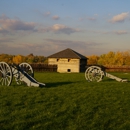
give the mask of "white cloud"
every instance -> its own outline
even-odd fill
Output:
[[[56,24],[52,26],[52,30],[55,32],[60,33],[71,34],[72,33],[79,32],[79,30],[77,29],[71,28],[61,24]]]
[[[24,22],[18,19],[11,19],[7,17],[4,15],[3,14],[0,18],[0,33],[5,33],[15,31],[22,31],[20,30],[25,31],[35,31],[36,24],[33,22]]]
[[[54,24],[53,26],[49,27],[41,27],[41,24],[39,27],[37,23],[31,22],[25,22],[18,19],[11,19],[7,17],[4,14],[1,18],[0,16],[0,32],[1,34],[5,34],[9,33],[7,34],[11,33],[10,34],[14,33],[16,34],[19,30],[20,32],[20,36],[21,34],[24,30],[24,34],[26,30],[27,33],[30,32],[28,33],[33,32],[37,32],[42,33],[51,32],[58,33],[71,34],[76,32],[80,32],[81,30],[69,27],[65,25],[61,24]],[[60,17],[56,16],[55,15],[55,19],[57,19]]]
[[[69,27],[65,25],[61,24],[55,24],[51,27],[43,28],[39,28],[38,31],[42,33],[50,32],[59,33],[57,34],[61,33],[68,34],[68,35],[76,32],[81,32],[81,30]]]
[[[67,28],[69,28],[64,25],[60,24],[56,24],[54,25],[53,25],[52,29],[58,31],[56,30],[61,30]]]
[[[59,20],[60,18],[60,17],[56,15],[51,18],[54,20]]]
[[[125,12],[127,13],[122,13],[115,16],[112,16],[114,17],[110,20],[108,21],[112,23],[123,22],[128,18],[129,14],[129,12]]]

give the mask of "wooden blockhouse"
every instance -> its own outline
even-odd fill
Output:
[[[73,50],[69,48],[66,49],[56,53],[49,56],[48,57],[48,64],[51,65],[55,65],[53,64],[57,65],[57,72],[62,72],[60,73],[64,72],[62,73],[67,72],[85,72],[85,67],[87,64],[87,58],[84,56]]]

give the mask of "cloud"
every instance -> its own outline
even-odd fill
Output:
[[[87,54],[92,53],[92,50],[95,50],[101,47],[102,45],[102,43],[95,42],[83,41],[79,41],[75,40],[77,41],[71,40],[61,40],[49,39],[45,39],[45,44],[46,42],[49,47],[50,45],[50,49],[48,50],[50,55],[51,54],[52,54],[67,48],[70,48],[82,54]],[[86,50],[87,48],[87,52]]]
[[[15,31],[35,31],[36,24],[33,22],[24,22],[18,19],[11,19],[7,17],[4,15],[3,14],[0,18],[0,33],[5,33]]]
[[[130,33],[124,30],[118,30],[116,31],[112,31],[104,32],[104,34],[111,34],[114,35],[112,34],[120,35],[124,35]]]
[[[79,21],[84,21],[86,19],[84,18],[79,18]]]
[[[38,55],[38,54],[40,55],[44,55],[46,54],[46,47],[44,45],[40,44],[35,44],[27,43],[29,42],[23,43],[19,42],[18,44],[13,42],[12,43],[8,43],[4,42],[5,43],[0,43],[0,52],[6,54],[14,54],[12,55],[16,54],[15,55],[19,54],[23,55],[27,55],[31,53]],[[45,53],[43,53],[44,51]]]
[[[64,25],[62,24],[55,24],[51,27],[43,28],[44,29],[39,28],[39,30],[38,28],[39,32],[44,32],[42,33],[50,32],[59,33],[57,34],[61,33],[68,34],[68,35],[76,32],[80,32],[82,30],[72,28]]]
[[[41,10],[36,9],[35,11],[39,16],[40,14],[40,18],[42,15],[42,18],[47,17],[48,17],[52,14],[51,13],[50,11],[44,12],[39,11]]]
[[[57,15],[51,16],[51,13],[50,11],[46,12],[43,13],[38,10],[35,11],[41,16],[45,18],[48,17],[50,17],[48,18],[52,17],[53,20],[59,20],[61,18]]]
[[[94,50],[102,46],[102,44],[101,43],[91,42],[80,41],[66,40],[47,39],[43,39],[43,41],[39,43],[34,44],[27,42],[21,42],[17,43],[12,39],[2,39],[0,40],[4,42],[0,42],[0,52],[2,53],[11,54],[15,54],[15,55],[19,54],[23,55],[27,55],[31,53],[33,53],[35,55],[39,55],[48,56],[52,54],[67,48],[70,48],[82,54],[91,53],[93,49]],[[87,52],[86,50],[87,48]],[[12,40],[12,43],[11,41]]]
[[[51,13],[48,11],[49,12],[45,12],[44,15],[44,16],[48,17],[46,16],[50,16]]]
[[[90,46],[89,47],[101,45],[100,43],[91,42],[79,41],[65,40],[60,40],[50,39],[46,39],[44,40],[51,44],[54,44],[60,46],[69,46],[74,47],[74,46],[79,48],[79,47],[83,46],[81,47],[85,47],[88,46],[86,47]]]
[[[96,21],[96,18],[92,17],[88,17],[90,18],[86,18],[91,21]]]
[[[54,20],[59,20],[60,18],[60,17],[56,15],[51,18]]]
[[[4,29],[1,27],[0,28],[0,34],[5,34],[9,33],[9,31]]]
[[[12,38],[7,38],[3,37],[5,38],[0,38],[0,43],[2,43],[7,42],[5,43],[9,42],[13,42],[15,40]]]
[[[100,31],[92,30],[88,30],[88,32],[100,34],[107,34],[105,35],[110,34],[111,34],[114,35],[112,34],[121,35],[128,34],[129,32],[125,30],[121,30],[113,31]]]
[[[79,18],[79,21],[83,21],[87,20],[92,21],[96,21],[97,20],[97,16],[99,15],[95,14],[94,17],[86,17],[88,18],[85,17]]]
[[[45,33],[50,32],[59,33],[57,34],[61,33],[68,34],[68,35],[76,32],[80,32],[81,30],[69,27],[65,25],[61,24],[54,24],[53,26],[49,27],[41,27],[41,24],[39,27],[37,23],[31,22],[26,22],[22,21],[19,19],[11,19],[6,16],[7,15],[2,15],[0,18],[0,33],[2,34],[17,33],[18,31],[22,32],[20,31],[24,31],[25,34],[25,30],[27,32],[34,32]],[[57,16],[55,16],[54,19],[59,19],[59,17]]]
[[[122,13],[115,16],[110,20],[108,21],[112,23],[123,22],[128,18],[129,14],[129,12],[125,12],[127,13]]]
[[[114,31],[115,34],[119,35],[128,34],[128,32],[124,30],[119,30],[121,31]]]

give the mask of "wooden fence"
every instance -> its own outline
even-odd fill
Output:
[[[41,72],[46,72],[44,71],[51,72],[57,72],[57,65],[41,64],[43,63],[39,64],[30,64],[32,67],[34,71]]]
[[[52,65],[46,64],[40,63],[42,64],[30,64],[34,70],[34,71],[41,72],[46,72],[44,71],[51,72],[57,72],[57,65]],[[103,66],[103,69],[107,72],[130,72],[130,66]]]
[[[106,73],[107,72],[130,72],[130,66],[105,66]]]

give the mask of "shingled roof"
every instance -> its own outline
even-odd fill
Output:
[[[47,57],[50,58],[70,58],[83,59],[88,59],[86,57],[73,50],[69,48],[66,49],[56,53],[49,56]]]

